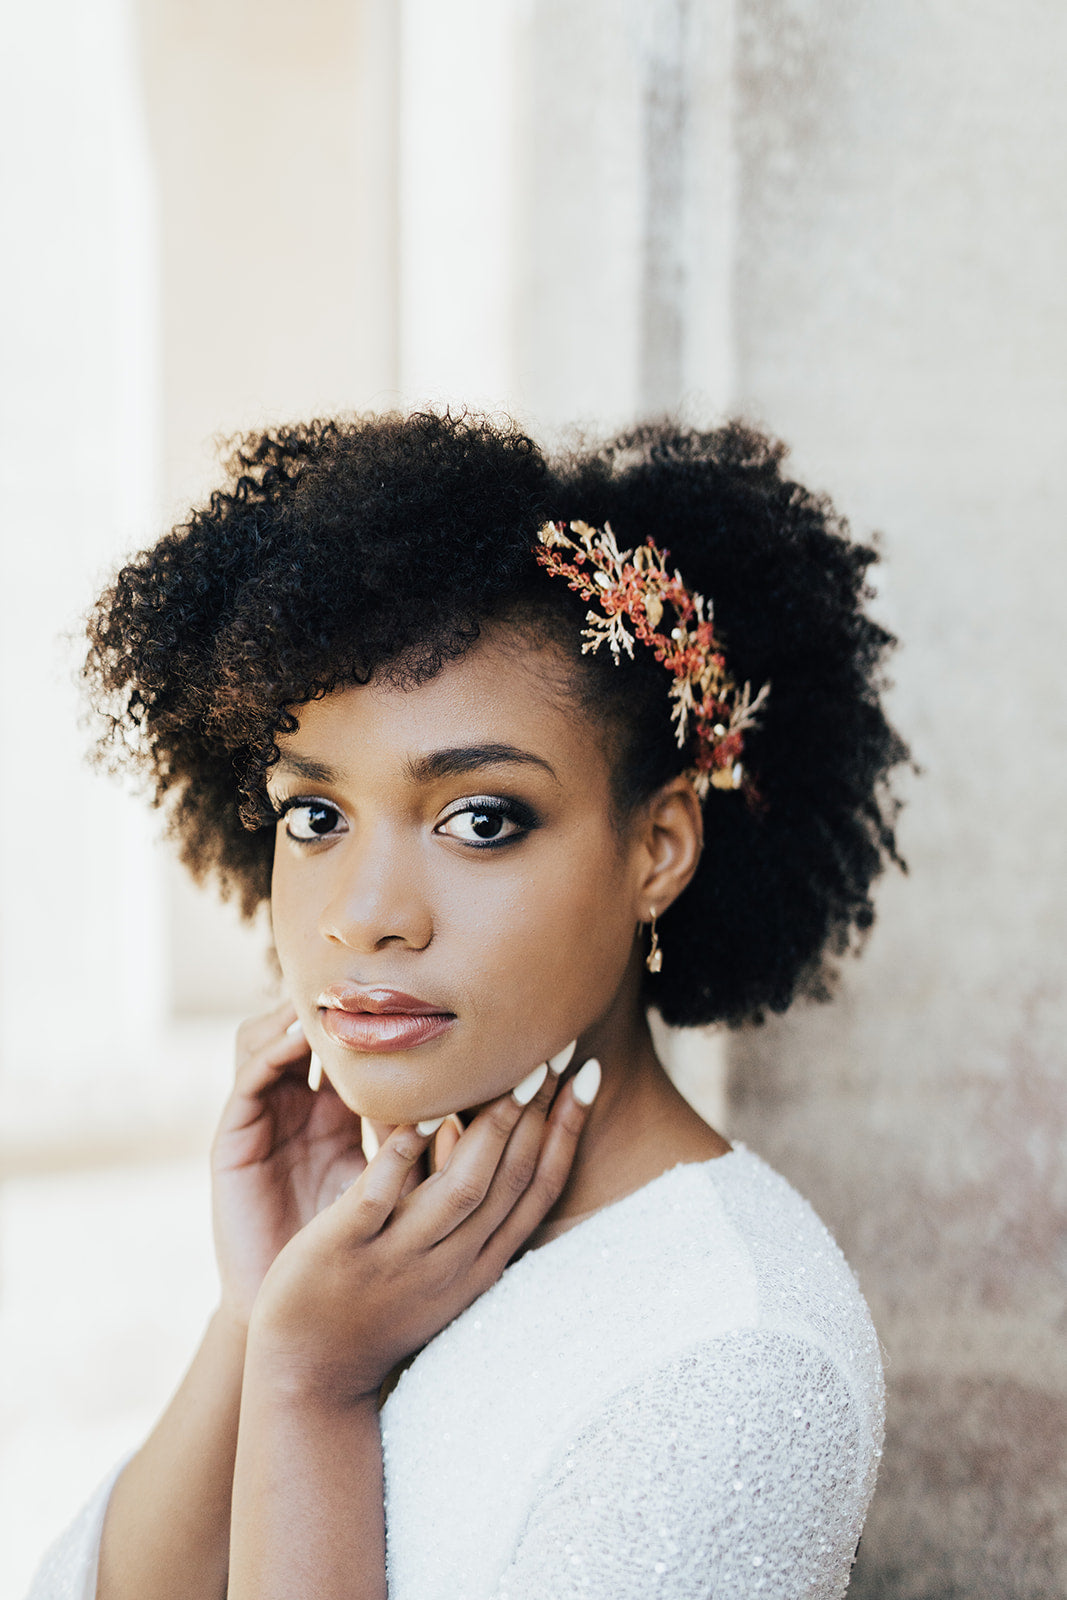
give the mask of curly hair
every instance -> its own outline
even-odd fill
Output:
[[[762,804],[713,788],[704,804],[706,845],[694,880],[660,921],[664,970],[647,978],[647,997],[669,1024],[737,1023],[784,1009],[798,992],[826,997],[838,957],[873,920],[871,882],[897,853],[887,775],[908,753],[880,708],[882,658],[894,639],[863,612],[872,549],[853,542],[832,505],[783,474],[786,447],[738,421],[705,433],[667,422],[644,424],[601,446],[583,446],[552,460],[512,423],[426,412],[317,421],[242,438],[232,451],[228,484],[185,522],[123,567],[91,612],[85,677],[102,724],[97,757],[141,771],[194,877],[213,875],[249,917],[270,893],[275,821],[264,788],[280,734],[297,729],[294,707],[383,673],[406,685],[424,681],[472,646],[487,621],[501,617],[552,642],[566,655],[577,701],[609,734],[615,801],[624,813],[688,765],[670,724],[666,674],[646,649],[616,669],[608,652],[580,655],[584,603],[533,559],[535,534],[546,519],[610,523],[623,546],[654,537],[692,588],[710,597],[735,680],[773,686],[760,726],[746,736],[746,765],[755,777]]]

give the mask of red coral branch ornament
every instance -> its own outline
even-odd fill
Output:
[[[727,671],[725,656],[712,627],[712,607],[701,595],[687,591],[677,570],[672,575],[665,566],[670,552],[660,550],[651,539],[631,551],[620,551],[609,523],[599,530],[581,521],[547,523],[539,530],[536,560],[551,573],[565,578],[570,588],[600,609],[587,612],[583,654],[608,645],[618,666],[623,649],[632,659],[635,640],[647,645],[670,673],[671,717],[680,749],[691,740],[695,761],[688,774],[702,800],[712,787],[723,790],[744,789],[750,801],[758,798],[742,762],[745,733],[754,726],[770,692],[766,682],[753,697],[748,681],[740,691]],[[675,613],[669,633],[660,628],[667,606]]]

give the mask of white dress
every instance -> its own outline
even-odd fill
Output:
[[[749,1600],[830,1600],[844,1593],[873,1486],[882,1442],[883,1386],[878,1342],[864,1300],[840,1251],[806,1202],[754,1154],[739,1148],[707,1163],[678,1166],[514,1263],[493,1287],[429,1343],[402,1377],[383,1408],[389,1600]],[[27,1600],[94,1600],[96,1556],[109,1482],[48,1555]]]

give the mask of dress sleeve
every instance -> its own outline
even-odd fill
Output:
[[[125,1457],[111,1472],[69,1526],[48,1549],[32,1581],[24,1600],[95,1600],[99,1551],[105,1515],[112,1490],[129,1457]]]
[[[575,1435],[534,1504],[492,1600],[645,1600],[757,1600],[831,1600],[845,1592],[873,1482],[877,1450],[843,1375],[830,1357],[803,1337],[743,1330],[709,1341],[623,1391]]]

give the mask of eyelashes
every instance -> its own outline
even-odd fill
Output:
[[[284,820],[288,837],[299,843],[309,843],[331,835],[341,814],[335,806],[320,800],[296,797],[276,805],[274,809],[276,820]]]
[[[436,824],[433,831],[438,836],[451,838],[471,849],[480,850],[500,849],[517,842],[542,824],[537,813],[525,803],[514,798],[498,796],[473,796],[457,801]],[[313,845],[348,831],[342,812],[332,803],[313,797],[298,796],[273,804],[275,820],[285,822],[286,836],[298,845]]]
[[[466,798],[456,804],[437,825],[434,831],[457,839],[475,849],[500,848],[523,837],[540,825],[540,820],[535,812],[523,802],[503,797],[483,796]]]

